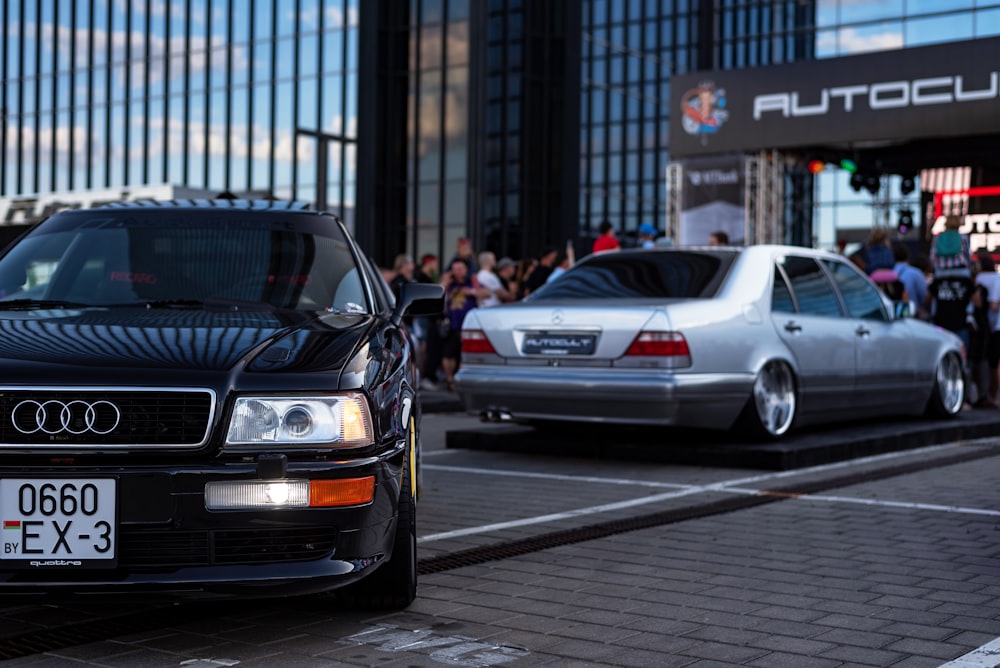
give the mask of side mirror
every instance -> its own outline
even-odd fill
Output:
[[[400,295],[392,316],[392,322],[398,326],[401,322],[404,315],[423,316],[441,315],[444,311],[444,287],[438,284],[426,283],[406,283],[401,286]]]
[[[916,316],[916,312],[913,303],[909,301],[899,301],[894,303],[894,318],[896,319],[911,318]]]

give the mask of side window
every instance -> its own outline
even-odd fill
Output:
[[[380,312],[390,309],[394,306],[394,298],[385,280],[370,257],[359,255],[360,263],[365,269],[373,293],[374,305],[373,303],[374,312]]]
[[[843,262],[835,260],[824,260],[826,265],[830,271],[847,307],[848,313],[851,317],[887,321],[888,317],[880,291],[867,280],[855,269]]]
[[[337,285],[333,300],[333,306],[340,310],[344,310],[350,313],[355,313],[364,309],[365,300],[364,293],[360,278],[360,273],[357,269],[353,269],[343,276]]]
[[[774,281],[772,292],[772,312],[795,313],[797,310],[795,306],[790,287],[789,287],[784,274],[778,266],[773,267]]]
[[[838,317],[843,316],[839,301],[833,287],[822,268],[812,257],[790,256],[785,257],[781,264],[790,280],[793,293],[798,306],[798,312],[802,314]]]

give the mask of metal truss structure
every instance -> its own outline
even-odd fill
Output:
[[[747,156],[744,163],[745,177],[745,195],[746,221],[745,238],[747,244],[784,243],[784,228],[783,191],[785,164],[784,156],[778,150],[764,150]]]

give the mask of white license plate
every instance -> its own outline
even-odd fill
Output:
[[[28,567],[108,567],[114,565],[116,557],[116,480],[112,478],[90,479],[0,479],[0,513],[2,548],[0,563]]]

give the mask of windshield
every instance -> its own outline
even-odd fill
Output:
[[[334,224],[326,235],[316,230],[269,218],[242,220],[232,216],[201,216],[200,212],[171,211],[165,212],[131,212],[127,215],[71,215],[45,222],[0,258],[0,304],[16,300],[33,300],[99,306],[142,304],[197,304],[206,300],[224,300],[263,304],[282,309],[316,310],[329,308],[349,312],[368,312],[360,275],[349,247]]]
[[[574,299],[674,299],[711,297],[716,293],[735,257],[733,253],[673,251],[614,251],[591,256],[530,295],[526,300],[531,302]]]

